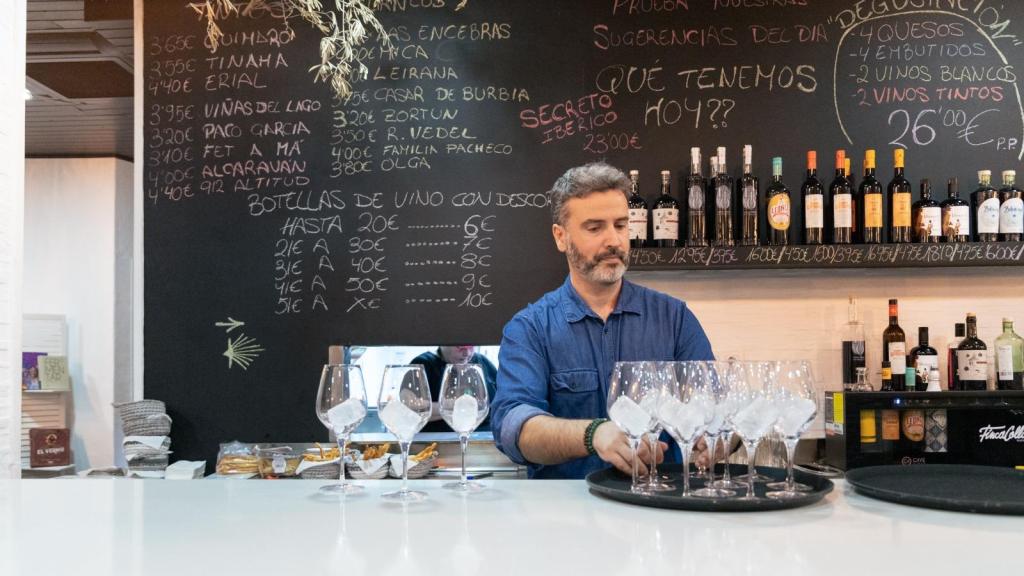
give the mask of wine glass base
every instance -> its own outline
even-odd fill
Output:
[[[783,490],[783,491],[766,492],[766,498],[781,500],[791,499],[803,497],[805,493],[793,491],[793,492]]]
[[[673,491],[677,488],[675,486],[669,483],[663,482],[660,479],[653,483],[649,482],[643,485],[644,489],[650,492],[662,492]]]
[[[321,486],[319,490],[323,494],[342,495],[348,495],[362,493],[365,487],[358,485],[349,483],[344,483]]]
[[[703,498],[728,498],[736,495],[735,491],[713,488],[701,488],[703,489],[696,490],[692,492],[692,496]]]
[[[735,480],[723,480],[715,480],[710,486],[713,488],[728,490],[746,490],[748,486],[746,483],[742,483]]]
[[[758,473],[756,473],[754,477],[754,481],[764,483],[771,482],[775,481],[775,478],[771,477]],[[744,474],[742,475],[733,477],[733,480],[737,480],[741,482],[745,485],[749,482],[750,476],[749,474]]]
[[[801,483],[795,482],[791,488],[785,481],[781,482],[771,482],[766,485],[769,490],[775,491],[798,492],[809,492],[814,491],[812,487]]]
[[[463,493],[476,493],[485,490],[485,485],[474,481],[468,481],[464,483],[460,481],[455,481],[444,484],[442,488]]]
[[[399,502],[415,502],[422,501],[428,498],[428,494],[426,492],[413,490],[400,490],[382,494],[381,498],[385,500]]]

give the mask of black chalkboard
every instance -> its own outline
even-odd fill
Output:
[[[564,258],[554,250],[544,192],[567,167],[599,158],[640,171],[643,194],[654,199],[658,170],[686,171],[688,148],[728,146],[732,172],[742,145],[753,144],[755,171],[766,181],[771,155],[785,158],[785,182],[798,190],[806,149],[818,148],[822,173],[829,174],[831,151],[844,146],[857,160],[868,146],[879,149],[879,173],[888,180],[893,146],[907,147],[909,179],[960,177],[967,192],[978,168],[998,170],[1020,166],[1024,121],[1015,64],[1023,61],[1024,7],[938,1],[925,10],[859,2],[717,0],[499,1],[470,0],[460,12],[452,0],[385,0],[380,16],[396,48],[390,55],[369,44],[362,50],[369,74],[346,104],[335,103],[328,85],[314,82],[310,67],[319,62],[319,33],[297,18],[285,21],[279,3],[269,2],[245,17],[223,20],[224,39],[215,53],[205,44],[205,27],[185,1],[158,0],[144,3],[144,175],[145,197],[145,395],[166,400],[175,419],[175,456],[212,459],[217,440],[301,440],[326,435],[311,410],[318,372],[329,344],[498,343],[502,326],[515,312],[558,284],[565,275]]]

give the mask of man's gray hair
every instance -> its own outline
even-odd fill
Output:
[[[614,190],[621,191],[625,196],[631,188],[631,181],[622,171],[608,164],[601,162],[595,162],[569,169],[555,182],[548,194],[552,212],[553,224],[564,224],[565,212],[565,204],[571,199],[585,197],[593,193]]]

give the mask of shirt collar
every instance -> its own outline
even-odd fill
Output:
[[[577,322],[588,316],[600,320],[600,319],[581,298],[571,283],[571,276],[568,276],[560,289],[560,301],[568,323]],[[622,313],[641,314],[641,307],[639,291],[635,285],[623,278],[621,291],[615,308],[611,315]]]

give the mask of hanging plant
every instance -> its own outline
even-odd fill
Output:
[[[379,6],[382,0],[333,0],[334,9],[325,9],[321,0],[282,0],[273,3],[276,10],[271,11],[286,21],[297,15],[324,34],[320,44],[320,63],[309,70],[314,73],[315,80],[329,83],[337,97],[346,101],[352,92],[352,82],[368,77],[368,68],[356,56],[356,49],[374,35],[378,38],[383,51],[391,50],[392,46],[386,31],[374,12]],[[206,33],[211,52],[217,52],[223,33],[218,22],[227,18],[248,15],[259,9],[270,10],[266,0],[203,0],[189,5],[206,24]],[[463,0],[456,9],[462,9],[468,0]]]

